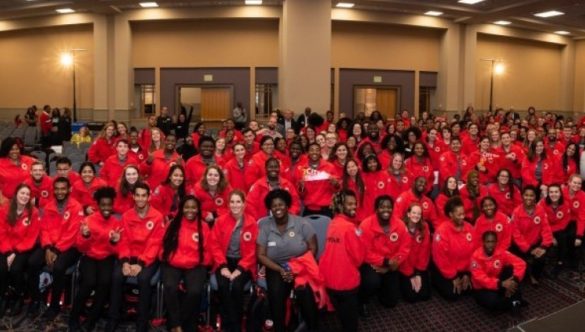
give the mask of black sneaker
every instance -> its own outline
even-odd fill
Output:
[[[59,309],[51,307],[50,307],[43,313],[42,318],[47,321],[53,321],[59,314]]]

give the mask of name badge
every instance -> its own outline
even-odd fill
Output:
[[[268,243],[268,247],[274,247],[276,246],[276,242],[275,241],[271,241],[269,242]]]

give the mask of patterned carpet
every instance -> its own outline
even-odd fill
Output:
[[[454,303],[450,303],[442,299],[436,293],[428,302],[415,304],[400,303],[394,309],[386,309],[375,303],[369,305],[370,317],[360,321],[360,331],[431,331],[435,332],[474,331],[505,331],[521,322],[552,313],[581,300],[585,299],[585,279],[572,272],[567,271],[562,273],[555,279],[543,279],[539,287],[524,286],[523,290],[524,298],[529,302],[529,306],[522,309],[520,316],[514,316],[508,313],[491,313],[478,306],[470,296]],[[25,319],[23,315],[16,317],[4,317],[0,322],[0,331],[67,331],[66,312],[53,323],[47,324],[39,318],[33,320]],[[323,331],[339,331],[340,329],[334,314],[327,314],[323,313],[321,321],[321,327]],[[120,331],[134,331],[132,324],[121,325]],[[102,331],[105,323],[101,321],[98,325],[97,331]],[[167,331],[162,327],[151,329],[155,331]]]

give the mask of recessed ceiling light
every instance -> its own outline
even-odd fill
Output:
[[[343,8],[352,8],[356,5],[354,3],[340,2],[336,4],[336,7]]]
[[[476,4],[485,0],[460,0],[457,2],[464,4],[469,4],[471,5]]]
[[[563,35],[570,35],[571,33],[567,31],[555,31],[556,34]]]
[[[56,9],[57,12],[63,14],[74,13],[75,11],[73,9],[69,8],[59,8],[61,9]]]
[[[548,11],[535,14],[533,15],[535,16],[543,18],[555,17],[556,16],[564,15],[564,13],[559,11],[553,10],[549,11]]]
[[[144,8],[156,8],[160,6],[155,2],[143,2],[139,3],[139,5]]]
[[[444,13],[443,12],[435,11],[428,11],[424,14],[430,16],[440,16]]]
[[[262,0],[245,0],[245,4],[248,5],[262,5]]]
[[[501,25],[510,25],[511,23],[510,21],[500,20],[499,21],[495,21],[494,24]]]

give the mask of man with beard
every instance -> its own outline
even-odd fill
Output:
[[[277,117],[278,116],[274,115],[269,118],[265,128],[260,129],[256,134],[263,137],[264,136],[268,136],[273,138],[280,137],[284,137],[284,126],[278,123],[277,121]]]
[[[379,129],[376,125],[375,123],[368,122],[363,124],[365,125],[363,126],[367,126],[367,132],[368,136],[360,142],[358,148],[367,143],[371,144],[375,152],[378,153],[382,150],[381,144],[381,140],[379,134]]]
[[[207,166],[216,164],[214,156],[215,144],[215,140],[210,136],[202,136],[199,140],[199,154],[189,159],[186,164],[185,169],[186,185],[189,187],[193,185],[201,179]]]
[[[396,218],[402,219],[410,206],[415,203],[419,204],[422,208],[422,219],[430,225],[437,227],[438,218],[435,205],[431,199],[424,195],[426,184],[426,178],[422,176],[417,176],[411,190],[404,192],[397,197],[393,215]]]

